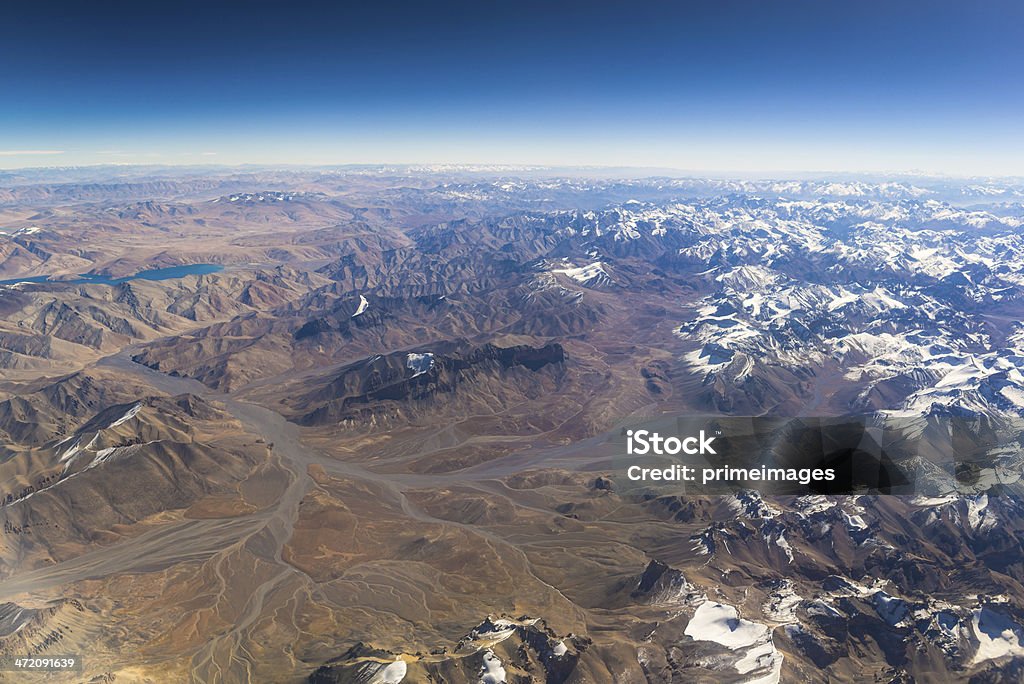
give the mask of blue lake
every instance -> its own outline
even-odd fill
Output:
[[[66,278],[53,279],[49,276],[40,276],[0,280],[0,285],[6,285],[24,282],[33,283],[53,283],[80,284],[91,283],[109,285],[115,285],[133,280],[139,280],[160,281],[180,278],[190,275],[200,275],[222,271],[224,266],[213,264],[190,264],[142,271],[133,275],[119,278],[93,274],[82,274],[76,278],[64,279]]]

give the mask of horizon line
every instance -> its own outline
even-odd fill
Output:
[[[995,174],[962,174],[914,169],[896,171],[780,169],[744,170],[721,168],[710,169],[674,167],[655,165],[606,164],[547,164],[496,162],[360,162],[316,163],[291,162],[190,163],[184,162],[100,162],[89,164],[0,167],[0,173],[32,171],[36,172],[111,168],[160,169],[213,169],[227,170],[292,168],[313,170],[322,169],[379,169],[388,167],[409,168],[430,168],[471,171],[501,170],[540,171],[551,170],[664,172],[712,180],[718,174],[725,176],[757,177],[762,180],[781,180],[780,175],[870,177],[966,180],[978,179],[1024,181],[1024,174],[1013,175]]]

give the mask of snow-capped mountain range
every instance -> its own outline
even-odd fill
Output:
[[[555,233],[569,256],[547,268],[590,287],[613,287],[615,269],[633,260],[682,275],[701,295],[680,315],[676,335],[693,346],[684,359],[708,383],[719,381],[738,391],[759,374],[781,369],[840,378],[858,391],[841,408],[852,411],[881,410],[917,415],[943,411],[1024,414],[1024,328],[1018,319],[1024,314],[1024,210],[966,209],[935,200],[799,200],[742,196],[686,202],[652,203],[629,201],[604,210],[529,214],[503,221],[505,226],[532,225]]]

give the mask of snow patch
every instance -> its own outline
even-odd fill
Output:
[[[861,515],[851,515],[843,511],[843,515],[846,520],[849,529],[855,531],[861,531],[866,529],[869,527]]]
[[[873,595],[873,601],[876,611],[883,620],[891,626],[898,626],[904,619],[907,616],[908,610],[906,603],[901,599],[894,597],[883,591],[879,591]]]
[[[921,507],[930,507],[941,506],[957,500],[959,496],[954,494],[935,497],[921,496],[914,496],[910,501],[910,505]]]
[[[752,646],[768,636],[769,630],[763,625],[739,618],[736,608],[725,604],[708,601],[699,606],[683,633],[695,640],[712,641],[733,650]]]
[[[772,641],[772,632],[767,626],[740,618],[736,609],[726,604],[708,601],[699,606],[683,633],[697,641],[713,641],[733,651],[743,651],[742,656],[733,664],[740,674],[747,674],[758,670],[767,669],[767,673],[748,681],[760,684],[776,684],[780,679],[783,656],[775,647]]]
[[[407,671],[407,663],[400,659],[388,664],[384,665],[375,671],[372,677],[368,680],[367,684],[400,684],[405,678]]]
[[[792,582],[783,579],[783,584],[776,590],[771,592],[763,608],[765,616],[777,622],[784,623],[797,623],[796,611],[803,598],[795,592]]]
[[[598,261],[588,265],[580,267],[572,267],[552,270],[553,273],[561,274],[565,275],[574,280],[583,284],[605,284],[612,282],[603,262]]]
[[[791,546],[783,533],[780,533],[775,541],[776,545],[783,549],[788,559],[789,564],[794,562],[794,556],[792,546]]]
[[[435,361],[434,354],[430,353],[408,353],[406,360],[406,367],[414,373],[409,377],[416,377],[428,371],[433,368]]]
[[[76,439],[76,440],[72,446],[64,452],[65,453],[59,457],[59,462],[63,463],[73,457],[80,449],[80,439]]]
[[[360,294],[360,302],[356,311],[352,315],[351,317],[354,318],[362,314],[367,310],[369,302],[364,295]]]
[[[968,523],[972,530],[980,531],[988,529],[995,526],[997,522],[996,518],[988,508],[989,501],[987,494],[983,493],[976,496],[970,496],[963,498],[967,506],[968,519]]]
[[[110,425],[109,427],[116,427],[128,421],[137,415],[141,408],[141,403],[135,403],[125,414]]]
[[[1024,628],[1006,616],[987,607],[983,607],[973,612],[972,626],[979,643],[977,652],[974,657],[973,663],[1008,656],[1020,657],[1024,655]]]
[[[506,672],[501,661],[490,648],[483,653],[483,663],[480,672],[479,684],[505,684],[506,678]]]

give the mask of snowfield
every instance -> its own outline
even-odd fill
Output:
[[[708,601],[699,606],[683,633],[698,641],[712,641],[740,654],[733,667],[741,674],[755,673],[754,677],[744,680],[747,684],[775,684],[780,681],[783,654],[776,649],[772,641],[772,630],[765,625],[740,618],[735,607],[726,604]]]
[[[372,677],[367,682],[367,684],[400,684],[405,678],[407,671],[407,664],[402,660],[398,660],[389,664],[378,664],[379,669],[374,670]]]
[[[582,284],[591,286],[600,285],[605,285],[611,283],[611,278],[602,262],[598,261],[588,265],[580,267],[571,267],[551,270],[553,273],[562,274]]]
[[[1024,627],[1014,622],[1006,616],[987,607],[983,607],[974,611],[972,623],[973,632],[978,642],[978,649],[974,657],[974,663],[1007,656],[1020,657],[1024,656]]]

